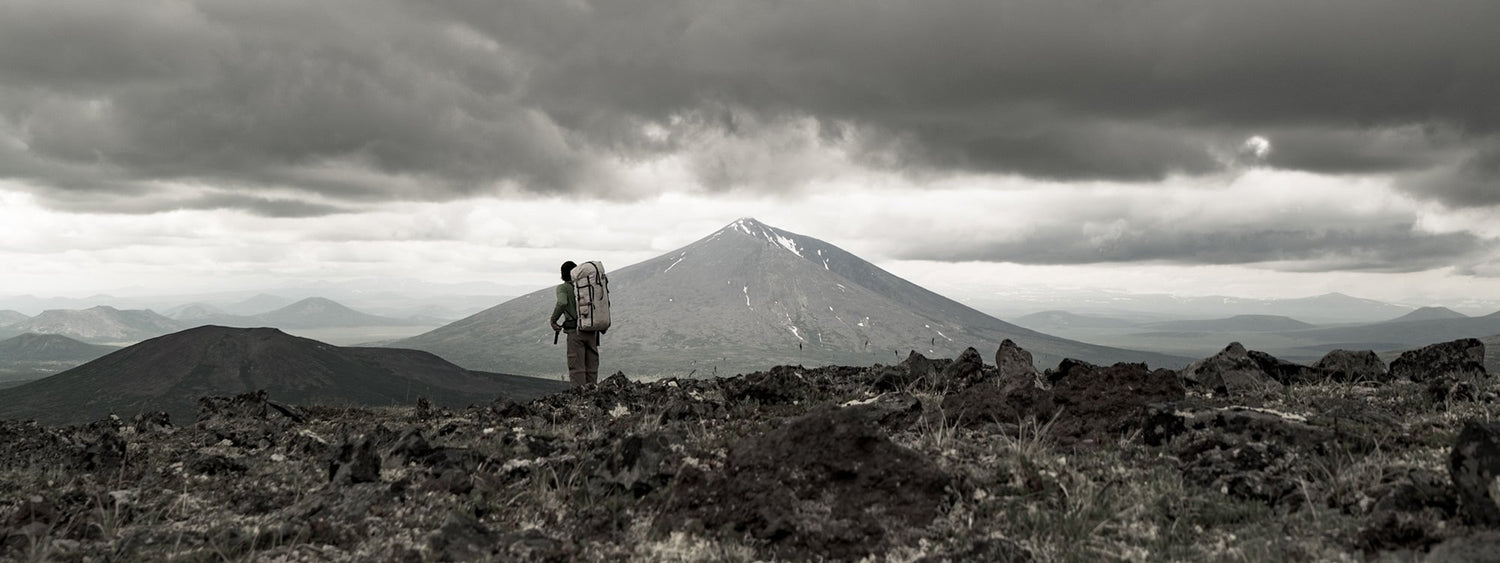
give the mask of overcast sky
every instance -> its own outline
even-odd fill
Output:
[[[826,240],[939,290],[998,291],[1021,285],[1293,298],[1333,291],[1418,305],[1500,296],[1500,3],[1492,0],[1157,0],[1056,2],[1050,0],[568,1],[223,0],[0,0],[0,294],[78,295],[133,285],[188,292],[302,280],[379,277],[546,285],[561,259],[601,258],[620,267],[688,243],[743,215]]]

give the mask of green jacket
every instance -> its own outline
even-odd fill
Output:
[[[549,322],[559,324],[559,318],[576,321],[577,317],[577,306],[575,289],[572,283],[562,283],[555,288],[556,302],[553,310],[549,318]]]

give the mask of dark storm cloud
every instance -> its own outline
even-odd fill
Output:
[[[1243,140],[1258,133],[1273,144],[1265,165],[1327,173],[1427,173],[1404,188],[1451,205],[1494,204],[1479,187],[1490,175],[1480,146],[1500,136],[1500,74],[1491,70],[1500,45],[1500,4],[1489,0],[1329,0],[1062,2],[1032,0],[810,1],[748,2],[677,0],[407,2],[392,0],[139,2],[20,0],[0,7],[0,174],[58,192],[149,193],[163,181],[312,192],[337,200],[452,199],[510,184],[530,191],[608,194],[615,185],[611,165],[670,154],[690,154],[705,185],[731,188],[763,175],[735,170],[777,162],[775,143],[763,143],[771,156],[698,143],[708,134],[754,141],[779,138],[760,124],[814,119],[826,134],[817,140],[847,150],[866,164],[920,174],[1011,173],[1038,178],[1149,181],[1175,173],[1202,174],[1234,166]]]
[[[997,242],[948,241],[931,247],[910,249],[905,258],[952,261],[992,261],[1031,264],[1081,264],[1123,262],[1153,262],[1199,264],[1246,264],[1263,263],[1286,271],[1315,271],[1352,270],[1382,272],[1412,272],[1474,261],[1491,243],[1468,233],[1427,234],[1414,231],[1412,225],[1389,224],[1323,229],[1306,227],[1254,228],[1197,231],[1156,226],[1134,228],[1102,235],[1081,227],[1051,227],[1016,239]]]

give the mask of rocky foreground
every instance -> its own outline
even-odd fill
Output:
[[[1414,351],[1388,367],[1372,354],[1347,352],[1301,367],[1235,345],[1178,373],[1135,364],[1095,366],[1073,360],[1037,373],[1025,351],[1006,343],[989,366],[973,348],[953,360],[911,356],[896,366],[804,368],[787,366],[729,379],[632,382],[620,374],[595,385],[519,404],[505,400],[455,411],[419,404],[401,409],[293,407],[260,393],[202,399],[197,421],[174,421],[161,414],[56,429],[19,421],[0,422],[0,558],[16,560],[286,560],[849,560],[898,561],[1300,560],[1489,561],[1500,551],[1500,415],[1496,384],[1473,359],[1473,342],[1462,341]]]

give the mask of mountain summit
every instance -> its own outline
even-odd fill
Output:
[[[913,350],[929,355],[953,357],[970,345],[990,353],[1007,337],[1034,353],[1043,364],[1070,357],[1096,362],[1147,361],[1157,366],[1181,363],[1179,358],[1096,346],[1057,338],[1009,324],[911,283],[829,243],[745,218],[681,249],[611,272],[611,300],[617,324],[603,338],[601,373],[623,370],[633,375],[731,375],[787,363],[804,365],[894,363]],[[430,351],[470,369],[503,370],[512,373],[553,374],[566,370],[562,350],[553,346],[546,318],[554,303],[552,287],[522,296],[435,330],[392,345]],[[589,257],[561,257],[581,261]]]

